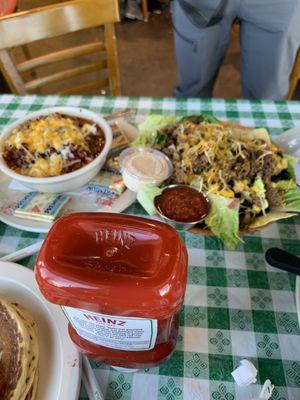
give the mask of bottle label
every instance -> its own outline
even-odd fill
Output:
[[[152,349],[155,345],[157,334],[157,320],[131,317],[114,316],[96,313],[90,311],[69,307],[63,306],[62,309],[79,336],[95,344],[115,349],[131,351],[143,351]]]

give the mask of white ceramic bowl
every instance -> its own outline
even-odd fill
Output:
[[[0,170],[11,178],[28,187],[33,190],[45,192],[64,192],[73,190],[85,184],[95,176],[104,164],[112,142],[112,132],[110,127],[104,119],[95,113],[86,109],[71,107],[51,107],[31,113],[11,124],[3,129],[0,139]],[[41,116],[46,116],[53,113],[60,113],[89,120],[93,122],[103,130],[105,137],[105,144],[103,149],[99,155],[92,161],[88,164],[79,169],[69,173],[58,176],[41,178],[31,177],[19,174],[10,169],[3,158],[2,151],[5,139],[9,137],[15,128],[28,120],[35,119]]]

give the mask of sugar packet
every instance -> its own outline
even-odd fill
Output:
[[[102,170],[97,176],[90,181],[87,187],[90,193],[91,189],[97,187],[101,192],[100,188],[101,189],[103,189],[102,192],[106,192],[109,193],[108,189],[118,195],[122,194],[125,189],[125,186],[123,180],[122,175],[117,172],[112,172],[108,170]]]
[[[117,122],[113,122],[115,123],[110,124],[112,130],[113,138],[112,144],[111,147],[111,151],[120,150],[128,146],[129,144],[129,140],[127,136],[123,130],[120,127]]]
[[[63,194],[42,193],[38,192],[27,192],[24,196],[17,204],[15,209],[13,213],[14,216],[21,218],[29,219],[46,222],[52,222],[56,217],[64,205],[69,201],[70,197]]]

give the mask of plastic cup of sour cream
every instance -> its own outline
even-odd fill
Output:
[[[138,146],[139,147],[131,147],[124,150],[120,155],[119,162],[125,186],[134,192],[138,192],[146,184],[158,185],[170,177],[173,171],[172,163],[168,157],[160,151],[150,148]]]

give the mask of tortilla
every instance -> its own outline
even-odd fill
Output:
[[[32,387],[34,383],[35,377],[37,371],[38,361],[38,344],[37,329],[36,325],[31,316],[24,308],[17,304],[12,304],[17,313],[26,325],[27,330],[29,334],[29,340],[30,346],[29,344],[28,361],[28,370],[27,375],[23,389],[22,394],[17,400],[25,400]]]
[[[0,367],[1,371],[0,384],[0,388],[1,398],[6,399],[11,399],[20,397],[27,378],[28,368],[29,335],[25,324],[23,320],[19,318],[12,305],[0,299],[0,339],[1,352]]]
[[[32,395],[36,393],[36,387],[37,382],[35,378],[37,374],[38,354],[38,342],[36,326],[31,316],[20,306],[16,304],[11,304],[6,301],[0,299],[0,368],[1,372],[0,377],[0,398],[4,400],[25,400],[28,393],[31,391],[31,396],[29,399],[34,399]]]
[[[35,375],[32,385],[25,399],[26,400],[33,400],[37,397],[36,396],[38,381],[38,372],[36,372]]]
[[[293,217],[299,215],[296,213],[291,213],[275,211],[271,211],[263,215],[258,217],[249,225],[249,229],[251,230],[260,228],[265,227],[271,223],[281,219],[285,219]]]

